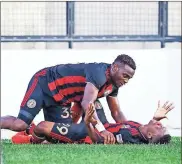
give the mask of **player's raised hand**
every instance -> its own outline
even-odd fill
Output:
[[[159,100],[158,102],[158,107],[154,115],[153,119],[157,120],[158,121],[159,121],[164,118],[167,118],[166,114],[174,108],[173,103],[169,103],[169,101],[166,101],[161,107],[160,102]]]
[[[91,123],[95,125],[96,123],[97,125],[97,120],[93,118],[93,115],[95,111],[94,106],[94,104],[92,103],[90,103],[88,109],[89,110],[86,110],[85,116],[84,120],[86,124],[87,124]]]

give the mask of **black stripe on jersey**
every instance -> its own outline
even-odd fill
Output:
[[[62,104],[63,103],[65,103],[65,102],[70,100],[68,99],[75,98],[73,97],[84,95],[84,91],[80,91],[82,92],[75,92],[72,94],[70,94],[63,97],[65,98],[61,99]]]
[[[86,83],[66,83],[63,85],[55,87],[58,89],[56,90],[60,90],[73,87],[85,87],[86,85]]]

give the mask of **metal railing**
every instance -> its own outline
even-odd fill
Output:
[[[97,34],[95,35],[87,33],[83,35],[79,34],[78,36],[75,32],[75,24],[77,23],[75,19],[75,4],[78,3],[83,3],[81,2],[59,2],[62,3],[66,3],[65,6],[65,21],[67,21],[63,24],[66,26],[66,30],[65,34],[59,34],[59,33],[52,35],[48,34],[44,35],[39,35],[35,34],[31,35],[24,35],[26,34],[21,35],[11,34],[11,32],[5,35],[2,31],[1,34],[1,42],[68,42],[68,48],[72,48],[73,41],[74,42],[127,42],[133,41],[140,42],[160,42],[161,44],[161,48],[165,47],[165,43],[170,42],[182,42],[182,38],[181,35],[168,35],[168,2],[162,1],[164,2],[157,2],[158,8],[158,23],[157,32],[153,34],[135,34],[137,35],[131,34],[121,34],[117,33],[117,34]],[[1,2],[1,6],[2,8],[2,3],[7,3],[5,2]],[[3,22],[1,22],[2,27],[3,26]],[[8,15],[4,15],[5,18]],[[23,2],[26,3],[30,3],[28,2]],[[112,22],[110,25],[112,26]],[[3,19],[6,20],[6,18]],[[6,27],[3,28],[6,29]],[[15,2],[10,2],[13,3]],[[37,2],[32,2],[35,3]],[[2,20],[2,15],[1,18]]]

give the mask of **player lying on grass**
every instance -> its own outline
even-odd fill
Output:
[[[141,124],[133,121],[127,121],[122,124],[120,123],[114,124],[110,124],[106,126],[106,129],[114,134],[115,137],[117,142],[118,143],[122,144],[123,143],[128,143],[143,144],[141,143],[148,144],[160,144],[169,143],[171,139],[171,137],[167,132],[166,128],[162,126],[161,122],[159,121],[164,118],[165,118],[167,113],[175,107],[172,106],[172,102],[169,106],[167,101],[161,108],[160,106],[160,102],[159,102],[157,111],[156,111],[152,120],[150,120],[148,124],[144,125]],[[86,125],[89,136],[91,140],[90,144],[91,143],[103,143],[103,137],[96,131],[93,124],[94,121],[96,125],[96,120],[92,117],[94,112],[94,108],[92,104],[91,104],[89,109],[84,120]]]
[[[83,111],[80,103],[74,103],[70,110],[70,114],[66,109],[66,112],[63,111],[56,108],[56,109],[52,111],[52,113],[44,111],[44,117],[45,121],[48,121],[58,123],[73,123],[77,124],[80,120],[81,116],[82,117],[81,121],[85,121],[83,120],[84,116],[84,112]],[[32,122],[30,126],[24,131],[19,132],[12,136],[11,141],[12,139],[12,143],[17,144],[26,144],[30,143],[30,139],[34,129],[37,126]],[[97,99],[94,103],[96,111],[97,114],[100,121],[104,124],[108,123],[108,121],[105,115],[103,107],[100,101]],[[46,141],[42,142],[45,143],[49,143]],[[72,119],[68,119],[68,115],[70,118]]]
[[[94,112],[94,107],[92,103],[91,103],[87,112],[85,116],[84,121],[79,124],[72,124],[56,123],[44,121],[38,124],[34,130],[40,136],[38,137],[33,134],[33,138],[32,143],[40,143],[46,139],[53,143],[89,143],[87,144],[97,143],[104,144],[104,139],[97,130],[94,126],[98,123],[93,117]],[[148,144],[150,143],[155,144],[159,143],[161,144],[165,143],[169,143],[171,139],[170,135],[166,133],[166,128],[161,125],[160,120],[165,118],[167,113],[174,108],[172,102],[170,105],[167,101],[162,107],[159,102],[158,107],[156,111],[152,120],[148,124],[144,125],[137,122],[131,121],[126,121],[122,123],[113,123],[111,124],[107,123],[104,125],[106,129],[114,135],[116,140],[116,143],[121,144],[125,143],[144,144]]]

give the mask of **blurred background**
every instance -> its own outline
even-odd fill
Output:
[[[173,48],[181,48],[181,2],[100,2],[68,2],[1,2],[1,42],[2,49],[48,49],[77,48],[81,49],[90,48],[92,49],[97,48],[107,48],[138,49]]]

